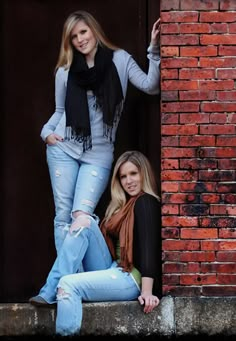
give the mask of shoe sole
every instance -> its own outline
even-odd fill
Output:
[[[35,301],[31,300],[33,301],[29,301],[29,303],[35,306],[40,307],[47,308],[56,307],[56,303],[48,304],[50,303],[43,303]]]

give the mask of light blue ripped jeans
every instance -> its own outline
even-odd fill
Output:
[[[111,265],[109,269],[86,272],[68,275],[61,278],[58,285],[57,306],[56,329],[56,334],[64,336],[79,334],[81,327],[83,311],[82,310],[82,302],[85,301],[124,301],[137,299],[140,294],[140,290],[138,286],[130,273],[122,271],[122,269],[117,266],[117,262],[115,260]]]
[[[107,269],[112,265],[112,259],[109,250],[99,227],[96,219],[87,215],[83,215],[78,218],[82,221],[85,216],[86,220],[86,223],[83,222],[80,227],[72,232],[67,234],[56,259],[48,275],[45,285],[40,289],[39,296],[43,297],[50,304],[56,303],[57,287],[59,281],[62,276],[69,274],[73,274],[79,271],[90,271]]]
[[[130,273],[123,271],[111,257],[109,250],[96,220],[92,216],[83,216],[78,217],[76,221],[83,221],[72,234],[68,233],[63,243],[58,255],[48,276],[46,283],[40,290],[39,295],[45,299],[48,303],[57,303],[56,333],[64,336],[76,334],[80,332],[82,317],[82,301],[115,301],[132,300],[137,299],[140,293],[140,289]],[[76,272],[83,267],[83,272]],[[86,224],[84,221],[84,217],[86,217]]]
[[[130,273],[122,271],[122,268],[118,267],[117,262],[112,260],[107,245],[95,220],[91,218],[91,223],[89,227],[83,227],[76,231],[74,237],[76,241],[76,245],[64,244],[67,240],[68,236],[66,238],[62,248],[67,250],[67,254],[72,252],[67,249],[75,248],[78,252],[74,252],[73,263],[78,265],[83,261],[84,272],[69,274],[61,277],[57,286],[58,290],[57,299],[56,334],[63,336],[79,334],[81,327],[83,311],[82,310],[82,302],[99,301],[123,301],[136,299],[140,294],[140,289],[133,277]],[[63,264],[66,254],[60,252],[59,257]],[[58,274],[58,266],[55,267],[54,273]]]
[[[110,170],[106,168],[96,166],[78,161],[67,154],[56,145],[51,146],[47,145],[47,159],[53,194],[55,207],[54,230],[55,245],[57,253],[57,255],[68,231],[68,225],[73,221],[72,212],[80,210],[92,215],[101,197],[107,186],[110,174]]]

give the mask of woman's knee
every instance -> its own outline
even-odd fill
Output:
[[[73,211],[72,214],[72,218],[75,219],[82,215],[91,215],[87,212],[86,212],[79,210],[75,210],[77,211]]]
[[[82,228],[86,227],[90,227],[91,223],[90,215],[83,213],[85,212],[80,211],[81,213],[75,219],[71,225],[70,229],[70,233],[74,232],[72,231],[77,231]]]
[[[80,284],[78,281],[78,274],[70,274],[68,275],[64,275],[59,281],[57,287],[57,298],[58,302],[59,300],[68,299],[75,296],[80,296]]]
[[[69,277],[67,274],[66,276],[64,276],[59,280],[57,288],[57,300],[58,300],[65,298],[69,298],[67,297],[71,296],[71,286],[70,282]]]

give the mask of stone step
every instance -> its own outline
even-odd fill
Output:
[[[141,307],[137,301],[83,303],[83,319],[81,331],[81,336],[131,336],[138,337],[157,336],[167,338],[194,335],[221,336],[228,337],[236,335],[236,297],[174,297],[166,296],[161,299],[159,306],[151,314],[144,314]],[[32,336],[36,335],[51,336],[55,335],[55,329],[56,307],[35,307],[27,303],[0,303],[0,337],[7,336]]]

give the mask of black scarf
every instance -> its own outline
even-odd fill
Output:
[[[103,114],[104,132],[104,136],[112,142],[112,128],[119,118],[123,107],[123,94],[118,73],[112,59],[113,57],[113,51],[105,47],[98,47],[95,57],[94,67],[88,68],[84,55],[74,49],[74,55],[68,76],[66,97],[65,101],[66,123],[66,131],[65,138],[66,140],[73,139],[80,142],[83,142],[83,150],[85,151],[92,148],[92,142],[91,131],[87,98],[87,90],[92,90],[96,98],[96,105],[101,108]]]

